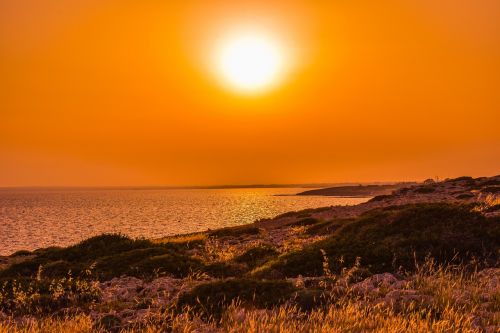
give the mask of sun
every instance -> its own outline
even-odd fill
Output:
[[[285,66],[284,53],[278,41],[267,34],[255,32],[247,32],[231,36],[223,41],[220,46],[216,55],[216,66],[218,74],[226,85],[233,89],[237,90],[244,93],[258,93],[272,89],[276,85],[280,82]]]

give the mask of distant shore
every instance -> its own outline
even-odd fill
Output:
[[[362,185],[362,184],[346,186],[336,186],[318,189],[310,190],[298,193],[297,195],[315,195],[326,196],[349,197],[371,197],[379,195],[386,195],[391,193],[396,190],[403,188],[412,186],[418,184],[414,182],[405,182],[403,183],[390,184],[376,185],[371,184],[369,185]]]
[[[131,185],[123,186],[4,186],[0,186],[0,191],[9,190],[81,190],[162,190],[180,190],[203,189],[240,189],[263,188],[307,188],[320,189],[334,187],[349,187],[361,185],[385,185],[396,184],[393,182],[368,182],[362,183],[345,182],[341,183],[305,183],[283,184],[239,184],[217,185],[203,185],[181,186],[160,186],[135,186]]]

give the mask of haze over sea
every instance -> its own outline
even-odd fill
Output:
[[[174,234],[194,232],[249,223],[262,218],[268,218],[290,211],[334,205],[349,205],[364,202],[368,198],[348,198],[313,196],[293,196],[304,188],[227,188],[225,189],[6,189],[0,190],[0,255],[7,255],[19,250],[31,250],[51,246],[66,246],[97,234],[108,233],[120,233],[135,237],[155,238]]]

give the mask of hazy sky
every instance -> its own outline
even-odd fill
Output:
[[[500,173],[500,0],[302,1],[246,1],[2,0],[0,4],[0,186],[37,185],[162,185],[410,180],[437,177],[494,175]],[[295,63],[278,88],[257,96],[241,95],[221,85],[214,75],[212,57],[217,39],[244,26],[268,31],[286,45]]]

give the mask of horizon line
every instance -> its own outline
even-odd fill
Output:
[[[412,181],[376,181],[356,182],[352,181],[346,182],[333,182],[311,183],[292,183],[248,184],[235,184],[213,185],[140,185],[58,185],[31,185],[9,186],[0,186],[0,190],[17,189],[126,189],[130,190],[137,189],[206,189],[247,188],[288,188],[292,187],[307,188],[327,187],[336,186],[376,185],[388,185],[402,183],[414,183],[418,182],[414,180]]]

